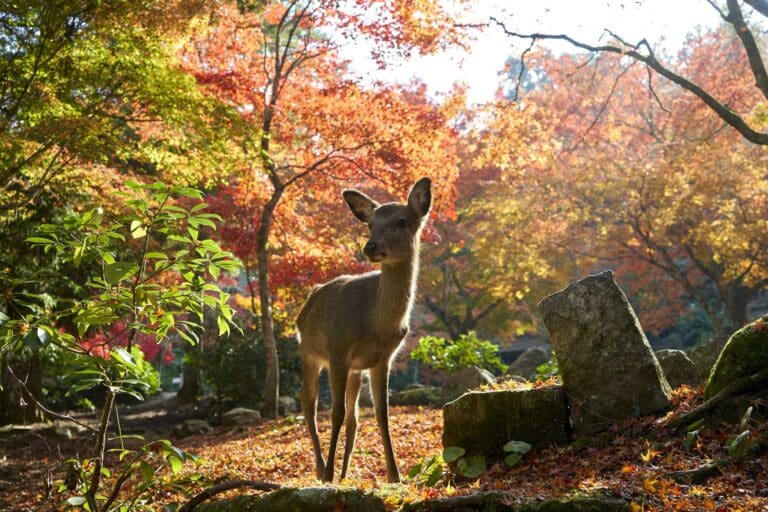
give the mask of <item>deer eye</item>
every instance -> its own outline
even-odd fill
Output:
[[[396,224],[398,228],[405,228],[407,225],[407,223],[405,219],[399,219]]]

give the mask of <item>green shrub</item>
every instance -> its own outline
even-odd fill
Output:
[[[498,346],[490,341],[478,339],[474,330],[460,336],[458,340],[447,340],[443,338],[432,336],[426,336],[421,338],[418,345],[411,353],[411,358],[437,369],[452,374],[469,367],[475,366],[492,372],[503,373],[508,368],[501,360],[498,353]]]

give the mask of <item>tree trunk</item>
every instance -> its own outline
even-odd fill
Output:
[[[269,281],[269,251],[268,247],[269,235],[275,209],[282,195],[284,188],[276,186],[270,199],[266,204],[261,216],[261,223],[257,233],[258,253],[258,284],[260,303],[260,314],[262,334],[265,352],[266,369],[264,391],[264,403],[261,413],[266,418],[276,418],[278,414],[279,380],[279,364],[272,310],[272,299]]]
[[[183,376],[182,386],[178,392],[178,398],[183,401],[188,403],[195,402],[202,394],[202,384],[203,380],[200,359],[202,348],[202,339],[196,345],[185,344],[185,355],[182,372]]]
[[[724,329],[724,334],[729,335],[740,328],[748,322],[747,313],[747,308],[749,303],[755,295],[754,291],[741,285],[732,285],[727,288],[722,298],[725,310]]]

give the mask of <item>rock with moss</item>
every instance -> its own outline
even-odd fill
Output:
[[[416,405],[434,407],[442,406],[445,402],[442,398],[440,388],[431,386],[426,386],[422,387],[415,387],[392,394],[389,399],[390,405]]]
[[[565,396],[561,387],[520,390],[475,391],[467,393],[444,406],[444,430],[442,440],[444,447],[454,446],[464,448],[468,456],[482,455],[489,461],[505,457],[503,446],[510,441],[523,441],[540,448],[553,444],[566,444],[569,440],[569,421]]]
[[[704,395],[707,400],[716,395],[730,384],[738,380],[755,374],[768,367],[768,314],[743,327],[730,337],[717,360],[714,366],[704,389]]]
[[[509,365],[506,374],[512,376],[518,376],[528,380],[534,380],[537,375],[537,368],[541,365],[547,363],[552,360],[552,351],[541,347],[533,347],[523,352],[514,362]]]
[[[542,300],[539,307],[553,344],[565,390],[569,397],[574,430],[577,435],[587,435],[607,429],[613,425],[630,418],[657,413],[668,409],[671,389],[632,308],[625,295],[615,282],[613,273],[609,271],[585,278]]]
[[[670,385],[670,387],[674,389],[682,385],[695,386],[700,385],[703,381],[702,377],[695,365],[683,350],[662,349],[654,352]]]
[[[630,508],[629,503],[613,498],[598,496],[581,496],[560,498],[531,503],[527,502],[515,503],[514,497],[500,492],[489,492],[464,496],[418,501],[404,505],[399,512],[628,512]]]
[[[335,512],[341,510],[345,512],[385,512],[385,507],[382,498],[370,493],[359,490],[331,487],[310,487],[301,489],[289,488],[283,489],[259,496],[241,496],[227,500],[220,500],[204,504],[195,509],[200,512]]]

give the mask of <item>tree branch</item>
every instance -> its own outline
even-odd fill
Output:
[[[269,482],[249,480],[234,480],[215,485],[206,489],[192,498],[190,501],[180,508],[178,512],[190,512],[202,503],[215,495],[231,490],[241,488],[249,488],[262,491],[270,491],[284,488],[281,485]]]
[[[558,40],[567,42],[573,46],[591,52],[604,52],[627,56],[644,63],[658,73],[674,83],[695,95],[722,119],[736,130],[745,138],[751,142],[761,145],[768,145],[768,133],[755,130],[737,113],[717,99],[699,85],[673,71],[658,61],[647,41],[643,40],[636,45],[622,46],[608,45],[592,45],[577,40],[565,34],[556,34],[534,33],[524,34],[507,29],[504,23],[491,16],[491,20],[501,28],[507,36],[521,39],[542,40]],[[641,48],[645,48],[648,54],[639,52]]]

